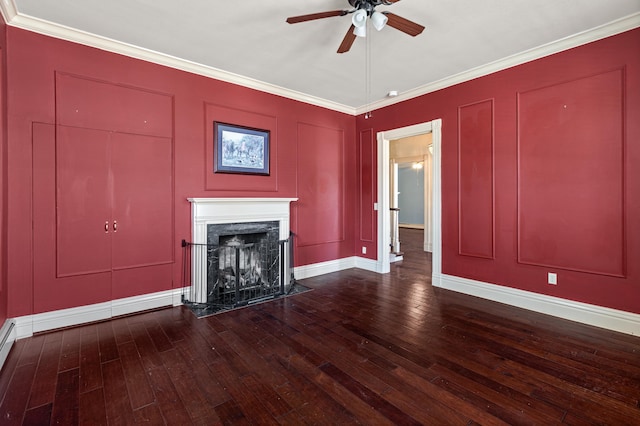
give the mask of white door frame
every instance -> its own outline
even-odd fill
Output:
[[[424,221],[423,250],[427,252],[433,252],[433,239],[432,235],[433,229],[433,183],[432,178],[433,160],[433,156],[430,152],[426,154],[425,153],[423,162],[424,166],[424,212]],[[430,143],[431,151],[433,151],[433,147]]]
[[[389,253],[390,236],[389,189],[390,172],[389,167],[389,141],[428,133],[432,133],[433,153],[432,157],[431,180],[433,184],[432,221],[433,248],[432,255],[432,284],[437,285],[441,272],[441,203],[441,133],[442,119],[438,119],[428,122],[377,133],[378,169],[378,238],[377,269],[379,273],[386,273],[390,272]]]

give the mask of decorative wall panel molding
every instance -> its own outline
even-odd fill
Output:
[[[522,263],[613,276],[624,276],[626,259],[624,190],[625,186],[625,141],[624,68],[523,92],[518,94],[518,261]]]
[[[494,179],[494,100],[486,100],[458,107],[458,213],[459,227],[458,234],[459,254],[469,256],[491,259],[495,258],[495,202]]]
[[[327,128],[311,124],[298,123],[298,193],[299,201],[296,206],[296,221],[299,232],[295,239],[297,247],[301,247],[345,241],[345,152],[344,131],[340,129]]]
[[[360,133],[359,143],[360,161],[359,160],[360,171],[359,175],[360,181],[360,204],[359,209],[361,218],[360,223],[360,241],[374,242],[375,230],[374,232],[375,222],[374,213],[371,209],[373,205],[376,189],[376,183],[374,178],[375,159],[373,129],[368,129]]]
[[[231,108],[219,104],[205,103],[205,139],[204,143],[205,165],[205,189],[218,191],[273,192],[278,192],[278,178],[279,174],[278,153],[279,148],[278,135],[277,117],[262,113]],[[269,150],[270,172],[268,176],[221,173],[214,173],[214,122],[218,122],[268,131],[270,133]]]
[[[97,130],[114,131],[133,134],[173,138],[173,96],[148,90],[142,88],[98,80],[88,77],[56,72],[56,124]]]

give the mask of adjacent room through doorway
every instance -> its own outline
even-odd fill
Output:
[[[378,253],[379,271],[383,273],[390,271],[390,263],[401,256],[404,262],[406,252],[401,239],[411,240],[406,248],[429,254],[431,278],[439,277],[441,266],[441,231],[440,161],[441,119],[433,121],[378,133],[378,228],[379,242]],[[399,165],[409,163],[410,170],[416,174],[410,179],[416,188],[405,187],[402,191],[397,186],[407,173],[399,171]],[[410,200],[412,191],[422,191],[422,209],[417,208],[415,199]],[[405,204],[405,215],[399,206],[400,202]],[[422,177],[422,182],[415,182],[416,176],[419,181]]]
[[[431,252],[433,249],[432,234],[431,230],[433,213],[432,188],[432,133],[426,133],[389,141],[390,193],[392,254],[397,251],[404,253],[406,248],[403,244],[399,229],[412,229],[421,231],[422,240],[419,245],[419,250]],[[413,235],[418,235],[414,231]]]

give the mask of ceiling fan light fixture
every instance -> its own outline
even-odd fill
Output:
[[[358,37],[366,37],[366,26],[358,27],[356,26],[354,29],[353,34],[357,36]]]
[[[381,31],[384,27],[388,21],[388,17],[384,14],[376,11],[374,11],[371,16],[371,21],[374,27],[377,31]]]
[[[347,15],[351,15],[352,24],[349,28],[344,36],[340,45],[337,50],[337,53],[341,54],[349,51],[358,37],[365,38],[368,24],[367,20],[370,19],[373,27],[378,31],[387,26],[391,27],[408,35],[414,37],[422,33],[425,27],[407,19],[387,11],[377,12],[375,8],[382,5],[389,6],[394,4],[401,0],[347,0],[352,9],[335,10],[288,17],[285,22],[292,24],[334,17],[341,17]]]
[[[353,13],[352,20],[353,25],[357,27],[364,26],[366,25],[367,13],[367,11],[363,9],[360,9]]]

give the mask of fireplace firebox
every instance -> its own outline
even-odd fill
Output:
[[[280,264],[279,222],[275,221],[265,222],[233,223],[229,224],[207,224],[207,303],[213,304],[238,305],[267,297],[271,297],[280,291]]]

